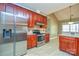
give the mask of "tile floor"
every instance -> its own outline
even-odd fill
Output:
[[[54,39],[53,39],[48,43],[47,43],[44,45],[40,47],[37,47],[27,50],[27,54],[24,56],[73,56],[69,54],[61,51],[58,49],[59,43],[58,44],[58,39],[56,38]]]

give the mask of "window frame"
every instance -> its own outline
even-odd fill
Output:
[[[79,23],[76,23],[72,24],[62,24],[62,33],[71,33],[69,32],[75,33],[79,33]],[[63,31],[63,25],[69,25],[69,31]],[[74,29],[76,30],[72,30],[73,25],[75,28]],[[72,26],[72,27],[71,28],[71,26]]]

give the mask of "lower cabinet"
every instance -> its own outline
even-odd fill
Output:
[[[62,50],[66,50],[66,42],[64,37],[60,36],[59,39],[59,48]],[[62,39],[63,39],[63,40],[62,41]]]
[[[63,36],[59,36],[59,49],[63,51],[67,52],[73,55],[79,55],[79,38],[75,38]]]
[[[27,48],[29,49],[37,46],[37,36],[35,35],[28,35],[27,38]]]
[[[48,41],[49,43],[49,33],[45,34],[45,38],[44,36],[46,44]]]

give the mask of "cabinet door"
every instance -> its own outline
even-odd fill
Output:
[[[14,15],[18,15],[18,8],[17,7],[19,6],[14,5]]]
[[[14,14],[20,17],[23,17],[24,13],[24,9],[23,8],[16,5],[14,5]]]
[[[18,15],[21,17],[23,17],[23,8],[19,7],[17,7],[18,9]]]
[[[33,27],[32,22],[33,22],[32,17],[32,13],[29,11],[28,10],[29,14],[29,18],[28,23],[28,27],[31,28]]]
[[[28,34],[27,39],[27,47],[28,49],[33,47],[32,46],[31,38]]]
[[[33,35],[32,38],[32,47],[36,47],[37,45],[37,39],[36,35]]]
[[[65,41],[65,51],[68,52],[69,50],[69,41],[68,37],[63,37],[65,38],[64,43]]]
[[[64,38],[61,36],[59,36],[59,46],[60,50],[65,50],[64,47]]]
[[[14,13],[14,9],[13,4],[7,3],[6,6],[6,12],[9,13],[13,14]]]
[[[39,16],[36,12],[35,15],[35,23],[40,21]]]
[[[36,13],[32,12],[32,27],[36,26],[35,25],[35,14]]]
[[[77,54],[75,55],[79,55],[79,38],[75,38],[77,42],[76,49],[77,47]]]
[[[5,11],[5,4],[4,3],[0,3],[0,11]]]
[[[43,18],[44,28],[47,28],[47,18],[43,16]]]
[[[30,19],[28,21],[28,27],[30,28],[34,28],[35,23],[34,14],[34,13],[29,11]]]
[[[63,38],[62,43],[62,47],[64,51],[66,51],[68,47],[67,46],[68,40],[67,42],[66,38]]]
[[[37,36],[35,35],[28,35],[27,42],[27,48],[32,48],[36,46],[37,44]]]
[[[37,22],[41,22],[41,17],[38,13],[37,16]]]
[[[62,36],[59,36],[59,48],[61,51],[61,46],[62,40]]]
[[[44,16],[40,15],[40,22],[44,23],[43,22],[43,17]]]
[[[24,17],[26,18],[26,22],[28,22],[29,19],[30,21],[30,16],[28,10],[26,9],[24,9]]]
[[[18,7],[18,15],[22,17],[24,16],[24,10],[23,12],[24,9],[20,7]]]
[[[49,34],[46,34],[45,37],[45,41],[46,43],[49,42]]]
[[[59,44],[60,48],[59,46],[60,50],[62,50],[66,51],[67,47],[67,43],[66,45],[67,42],[65,37],[63,36],[59,36]]]
[[[76,54],[76,42],[75,38],[69,38],[69,46],[68,44],[69,48],[68,51],[69,49],[69,53],[74,54]]]

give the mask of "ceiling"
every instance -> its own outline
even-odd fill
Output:
[[[32,10],[36,12],[37,10],[41,12],[42,14],[47,15],[51,14],[52,13],[62,9],[74,4],[70,3],[16,3],[16,5],[18,5],[28,9]]]
[[[71,14],[70,11],[70,7],[65,8],[54,13],[54,14],[57,18],[59,21],[70,21],[70,15],[73,21],[74,19],[74,21],[79,19],[79,4],[76,4],[72,6],[71,9]]]

